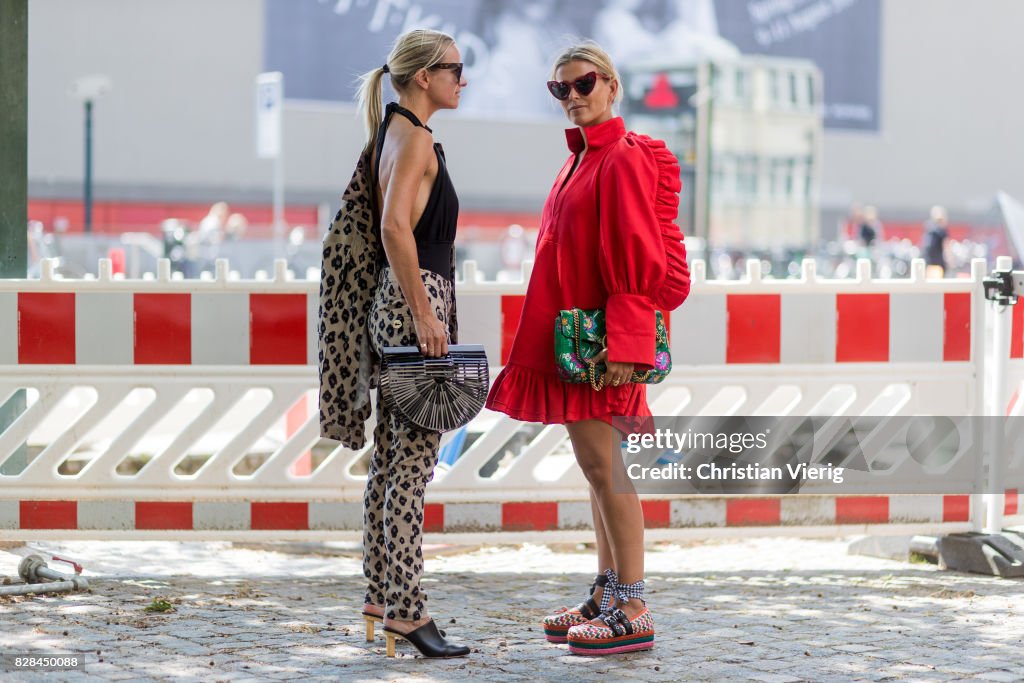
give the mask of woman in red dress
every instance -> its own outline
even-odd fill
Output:
[[[655,365],[655,308],[675,308],[689,290],[680,230],[673,224],[678,212],[679,167],[661,142],[627,132],[621,117],[614,116],[612,107],[621,97],[621,81],[608,55],[596,44],[588,42],[569,48],[556,60],[549,88],[574,126],[565,132],[571,155],[557,177],[543,210],[532,275],[508,362],[494,382],[486,407],[525,421],[566,425],[576,459],[588,482],[597,542],[598,572],[589,597],[575,609],[562,609],[544,620],[546,638],[552,642],[569,642],[571,652],[607,654],[653,647],[654,623],[643,599],[644,551],[644,518],[636,492],[616,493],[612,488],[613,475],[626,482],[619,446],[621,437],[612,426],[613,417],[641,418],[650,416],[645,385],[630,383],[631,372]],[[553,346],[554,324],[559,311],[574,308],[606,310],[607,348],[593,359],[606,365],[605,388],[598,392],[588,384],[569,384],[557,375]],[[683,262],[668,259],[664,239],[675,239]],[[677,294],[665,307],[663,290]]]

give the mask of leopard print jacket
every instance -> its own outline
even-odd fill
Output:
[[[350,449],[361,449],[366,443],[365,424],[372,411],[370,390],[376,387],[380,361],[371,347],[367,326],[367,321],[378,282],[378,255],[381,247],[379,237],[374,229],[375,199],[371,193],[369,153],[364,153],[360,158],[352,178],[342,196],[341,206],[324,238],[319,296],[318,331],[320,392],[319,405],[320,436],[337,440]]]

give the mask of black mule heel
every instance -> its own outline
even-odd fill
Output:
[[[374,642],[375,636],[375,623],[383,623],[383,616],[372,613],[363,610],[362,614],[364,621],[366,636],[366,642]],[[442,637],[446,636],[445,630],[439,628],[439,632]]]
[[[363,610],[362,614],[364,621],[366,636],[366,642],[374,642],[375,636],[375,624],[378,623],[383,624],[383,616],[372,613]],[[438,631],[442,637],[446,637],[446,632],[442,629],[438,629]]]
[[[395,641],[399,639],[410,642],[426,658],[449,658],[467,656],[470,652],[470,647],[455,645],[446,641],[432,619],[421,627],[404,634],[390,629],[385,625],[383,629],[386,641],[386,653],[388,657],[395,657]]]

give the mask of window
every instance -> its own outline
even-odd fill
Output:
[[[738,159],[737,182],[737,198],[740,203],[751,203],[757,200],[758,184],[758,177],[759,165],[757,157],[752,155],[743,156]]]
[[[734,78],[735,98],[739,103],[747,103],[749,98],[749,75],[746,69],[741,67],[736,69]]]

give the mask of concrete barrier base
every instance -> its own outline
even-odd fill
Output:
[[[998,534],[970,533],[953,534],[942,537],[938,544],[940,567],[960,571],[997,576],[1007,578],[1024,577],[1024,533],[1013,531],[1005,531]]]

